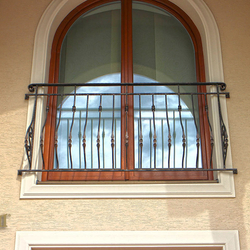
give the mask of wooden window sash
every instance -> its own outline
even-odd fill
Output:
[[[213,173],[207,171],[193,172],[195,171],[175,172],[174,171],[168,172],[153,172],[142,171],[138,172],[48,172],[44,172],[42,176],[42,181],[51,180],[91,180],[149,180],[209,180],[213,179]],[[59,73],[60,51],[63,40],[68,30],[75,21],[83,14],[92,9],[105,4],[118,1],[106,0],[94,0],[87,1],[75,8],[62,22],[57,29],[52,46],[50,68],[49,79],[49,83],[58,83]],[[132,0],[121,0],[121,83],[133,83],[133,56],[132,23]],[[188,32],[193,42],[195,52],[196,66],[197,82],[205,82],[205,71],[203,54],[201,38],[195,25],[191,20],[184,12],[171,2],[162,0],[138,0],[138,2],[142,2],[154,5],[165,10],[173,15],[181,22]],[[125,96],[121,98],[121,169],[134,169],[134,139],[133,98],[130,94],[127,99],[127,105]],[[45,161],[45,169],[53,169],[54,155],[54,139],[56,118],[57,102],[57,97],[50,97],[50,108],[45,129],[44,157]],[[202,163],[204,169],[210,168],[210,158],[211,152],[209,127],[205,110],[205,96],[198,96],[199,109]],[[133,86],[121,87],[121,93],[129,93],[133,92]],[[125,136],[126,132],[126,126],[129,137],[129,142],[126,152],[126,140]],[[128,123],[126,124],[125,115],[125,106],[128,105]],[[48,93],[57,93],[57,88],[48,88]],[[206,92],[206,86],[198,87],[198,92]]]

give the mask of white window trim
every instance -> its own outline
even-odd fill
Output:
[[[143,250],[144,247],[155,247],[158,249],[177,249],[181,246],[183,250],[187,247],[191,247],[198,250],[202,247],[210,247],[211,250],[215,247],[220,247],[224,250],[240,250],[239,235],[237,230],[212,230],[210,231],[74,231],[25,231],[20,231],[16,232],[16,237],[15,250],[25,250],[36,249],[36,247],[50,248],[55,247],[71,247],[76,249],[80,247],[88,249],[103,249],[104,247],[110,249],[113,247],[131,249]]]
[[[235,197],[234,177],[232,172],[218,172],[218,183],[187,183],[175,184],[166,182],[166,184],[108,184],[62,185],[36,185],[37,178],[36,174],[23,174],[21,182],[21,189],[20,198],[101,198],[153,198],[192,197],[196,198],[203,197]],[[221,49],[219,33],[216,23],[212,14],[203,0],[170,0],[187,13],[197,26],[202,38],[207,82],[224,82]],[[47,82],[48,78],[49,66],[52,42],[56,30],[63,19],[68,13],[82,2],[82,0],[53,0],[44,13],[41,19],[36,32],[34,48],[31,82],[36,83]],[[215,145],[214,150],[215,160],[214,164],[219,169],[222,165],[222,158],[220,136],[220,131],[214,130]],[[34,145],[39,145],[39,135],[35,133],[33,151],[32,166],[38,168],[40,159],[40,152],[39,147]],[[36,126],[35,130],[41,131],[42,118],[41,114],[45,111],[43,102],[39,99],[37,106]],[[226,100],[222,98],[221,106],[224,121],[228,131]],[[27,125],[30,123],[33,110],[33,101],[30,97],[28,110]],[[229,144],[226,164],[227,168],[232,168],[232,161],[230,145]],[[219,129],[219,116],[213,115],[212,119],[213,127]],[[211,108],[217,111],[217,100],[211,101]],[[25,158],[22,168],[27,169],[28,162]]]

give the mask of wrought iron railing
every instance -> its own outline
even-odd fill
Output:
[[[20,176],[23,172],[90,171],[230,171],[237,173],[236,169],[226,168],[226,162],[228,143],[228,136],[221,109],[221,97],[229,99],[229,93],[225,91],[226,87],[225,83],[174,83],[149,84],[145,83],[127,84],[92,84],[29,84],[30,93],[26,94],[26,99],[30,99],[34,102],[32,117],[25,136],[25,149],[28,165],[17,172]],[[54,136],[54,164],[52,169],[45,168],[44,155],[44,139],[46,132],[47,118],[53,108],[52,98],[57,97],[56,113],[54,134],[49,136]],[[126,157],[129,157],[128,145],[133,143],[134,164],[133,170],[127,166],[121,168],[121,142],[125,142]],[[204,168],[201,150],[202,140],[206,137],[210,149],[209,164]],[[220,144],[222,159],[221,166],[213,166],[212,161],[214,157],[214,147],[216,143]],[[134,92],[120,93],[120,87],[133,86]],[[33,159],[34,154],[39,155],[40,163],[35,165]],[[48,87],[57,87],[57,91],[47,92]],[[133,127],[133,137],[129,132],[128,126]],[[121,123],[125,124],[125,129],[121,133]],[[214,134],[214,130],[219,131],[219,139]],[[214,128],[216,118],[220,127]],[[204,112],[204,117],[200,117],[202,108]],[[132,119],[128,109],[132,109]],[[209,133],[210,137],[204,136],[205,133]],[[41,139],[35,140],[35,135]],[[121,109],[125,109],[122,116]]]

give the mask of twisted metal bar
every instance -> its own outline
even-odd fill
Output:
[[[86,131],[88,119],[88,111],[89,99],[89,95],[87,95],[86,106],[86,113],[85,122],[83,134],[82,141],[83,145],[82,143],[83,148],[84,160],[84,168],[87,169],[87,165],[86,152]]]
[[[100,128],[101,120],[102,104],[102,93],[100,96],[99,114],[98,127],[97,139],[96,143],[97,141],[96,147],[97,145],[97,149],[98,163],[98,169],[100,169]]]
[[[33,147],[34,132],[35,122],[36,110],[37,102],[38,86],[36,86],[35,97],[34,107],[33,110],[32,119],[30,124],[27,129],[25,137],[25,149],[29,165],[29,168],[31,171]]]
[[[178,103],[179,101],[178,110],[180,119],[180,123],[182,130],[182,144],[183,148],[182,163],[182,168],[184,168],[185,151],[186,149],[186,137],[182,121],[181,110],[182,110],[180,96],[180,86],[178,86]]]
[[[156,155],[157,139],[156,131],[155,116],[155,110],[154,99],[154,95],[152,95],[152,107],[153,121],[153,125],[154,133],[153,140],[154,156],[154,168],[156,168]]]
[[[115,143],[114,128],[114,122],[115,110],[114,112],[115,108],[115,96],[113,93],[113,97],[112,112],[112,126],[111,139],[111,143],[112,159],[112,166],[113,170],[115,166],[115,160],[114,162],[115,157],[114,146],[115,148]]]
[[[61,93],[61,99],[59,111],[59,118],[56,126],[55,133],[55,139],[54,146],[56,161],[56,168],[59,169],[59,164],[58,153],[57,149],[58,151],[58,131],[60,124],[61,120],[62,106],[63,96]]]
[[[213,155],[214,141],[213,130],[210,122],[208,109],[207,98],[207,94],[205,94],[205,109],[206,113],[209,126],[210,134],[210,143],[211,147],[210,162],[210,168],[212,168],[212,159]]]
[[[125,141],[126,153],[125,158],[126,156],[126,161],[125,168],[128,169],[128,148],[129,142],[128,127],[128,94],[127,96],[128,92],[128,88],[126,85],[126,97],[125,112],[125,125],[126,123],[125,128],[126,129],[125,136]]]
[[[105,138],[105,119],[102,119],[103,122],[102,127],[103,127],[102,132],[102,156],[103,168],[105,168],[105,140],[104,142]]]
[[[194,122],[196,130],[196,145],[197,149],[196,158],[196,168],[200,167],[198,166],[199,164],[199,151],[200,141],[200,137],[197,124],[196,121],[195,113],[194,104],[193,95],[191,95],[191,99],[192,103],[193,114]]]
[[[228,143],[228,136],[225,124],[224,123],[221,110],[221,107],[219,95],[219,89],[217,85],[217,97],[218,101],[219,117],[220,121],[221,135],[222,151],[223,161],[223,165],[224,169],[226,167],[225,165],[227,153]]]
[[[164,167],[165,161],[164,163],[165,157],[165,148],[164,144],[165,140],[164,135],[164,122],[162,118],[161,123],[161,144],[162,158],[162,168],[164,168]]]
[[[142,128],[141,113],[141,96],[139,93],[139,162],[138,167],[141,168],[142,168],[142,155],[143,141]]]
[[[43,167],[44,169],[45,165],[43,152],[44,140],[44,131],[47,120],[49,109],[49,102],[50,98],[48,95],[47,99],[46,112],[44,123],[41,130],[40,137],[40,150],[42,159]]]
[[[72,170],[73,166],[72,153],[72,131],[74,123],[75,114],[76,110],[75,101],[76,103],[76,96],[75,94],[74,97],[74,102],[72,108],[72,120],[70,128],[70,131],[68,139],[69,156],[70,158],[70,167]],[[76,85],[75,88],[74,93],[76,94]]]
[[[166,113],[166,117],[168,129],[168,168],[170,168],[170,164],[171,150],[171,144],[172,146],[171,142],[172,144],[171,139],[171,133],[169,120],[168,111],[168,107],[167,96],[165,93],[165,99]]]

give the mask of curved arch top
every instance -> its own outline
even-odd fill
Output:
[[[190,17],[197,27],[201,35],[203,46],[203,50],[205,61],[206,77],[206,81],[224,81],[221,50],[219,32],[214,17],[203,0],[189,0],[185,1],[181,0],[172,0],[170,1],[180,8]],[[53,0],[46,10],[41,18],[36,32],[35,39],[31,80],[32,83],[43,82],[48,82],[49,63],[52,42],[57,28],[65,17],[71,11],[84,1],[81,0]]]
[[[172,0],[170,1],[180,8],[190,17],[197,27],[200,33],[203,45],[203,50],[205,62],[206,81],[224,81],[221,50],[219,32],[214,17],[203,0]],[[32,69],[31,80],[32,83],[44,82],[48,82],[49,65],[52,43],[56,30],[66,15],[83,2],[82,0],[53,0],[49,6],[48,6],[40,20],[36,33],[35,38]]]

